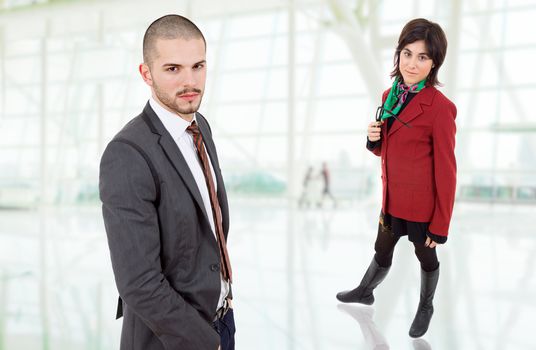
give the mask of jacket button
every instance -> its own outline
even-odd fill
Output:
[[[213,272],[219,271],[219,264],[211,264],[210,267],[211,271],[215,271]]]

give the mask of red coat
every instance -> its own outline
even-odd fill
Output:
[[[383,192],[382,211],[396,217],[417,222],[430,222],[429,231],[436,235],[447,236],[455,198],[456,180],[456,161],[454,152],[456,127],[455,120],[457,110],[452,102],[434,87],[426,87],[415,96],[402,111],[398,118],[412,126],[408,128],[398,121],[394,122],[387,134],[387,122],[382,124],[381,143],[371,151],[381,157]],[[382,95],[385,102],[389,89]]]

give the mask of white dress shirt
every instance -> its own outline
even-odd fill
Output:
[[[215,239],[217,239],[214,220],[210,198],[208,189],[203,171],[192,136],[185,130],[192,124],[179,116],[162,107],[152,96],[149,101],[151,107],[162,122],[164,126],[178,146],[180,151],[185,159],[199,189],[212,231]],[[221,273],[221,286],[220,297],[218,303],[218,309],[223,306],[224,300],[227,296],[229,292],[229,286],[228,282],[224,280]],[[213,167],[209,156],[207,152],[215,189],[217,192],[217,182]],[[193,121],[197,121],[194,113]]]

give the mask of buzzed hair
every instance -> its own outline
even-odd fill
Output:
[[[191,21],[185,17],[172,14],[174,15],[165,15],[152,22],[146,31],[143,40],[143,55],[144,63],[151,66],[156,50],[155,46],[158,39],[165,39],[169,40],[178,38],[188,40],[202,38],[206,48],[206,41],[200,29]]]

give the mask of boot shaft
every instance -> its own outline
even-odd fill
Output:
[[[435,271],[427,272],[421,269],[421,279],[420,298],[420,302],[431,303],[434,297],[439,277],[439,266]]]
[[[361,287],[368,292],[372,292],[386,277],[391,267],[381,267],[375,260],[374,256],[360,284]]]

